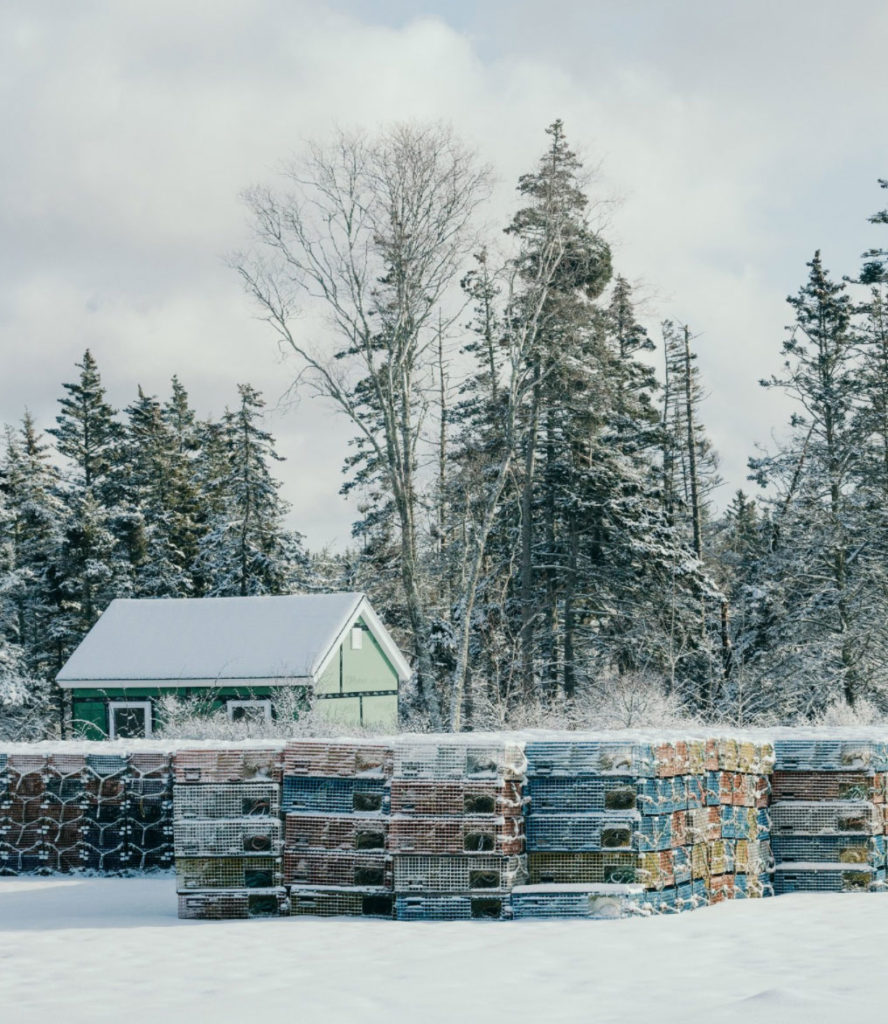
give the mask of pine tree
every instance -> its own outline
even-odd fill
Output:
[[[198,564],[209,596],[276,594],[288,592],[300,562],[304,559],[299,535],[287,531],[283,522],[288,507],[279,495],[280,485],[271,475],[269,462],[282,460],[276,453],[272,436],[261,427],[262,410],[265,404],[258,391],[246,384],[237,386],[240,400],[239,409],[225,413],[221,438],[227,466],[212,482],[214,506],[199,546]],[[216,463],[217,472],[222,470],[221,463]]]
[[[168,597],[187,597],[192,587],[190,570],[193,553],[183,550],[179,543],[184,531],[180,524],[181,487],[188,478],[188,465],[183,466],[176,437],[164,416],[160,402],[153,396],[146,396],[140,386],[137,401],[126,409],[128,419],[125,438],[127,474],[126,492],[131,507],[139,518],[140,534],[144,539],[144,554],[135,567],[134,590],[137,596]]]
[[[797,402],[799,411],[793,414],[789,443],[775,454],[750,461],[759,483],[773,485],[771,540],[766,572],[768,591],[762,602],[762,618],[768,622],[768,650],[759,657],[760,670],[775,678],[784,710],[794,704],[809,714],[839,697],[852,706],[859,697],[878,692],[887,682],[884,667],[888,644],[885,627],[884,570],[868,543],[871,532],[865,503],[858,487],[864,446],[856,428],[864,387],[856,360],[857,341],[852,324],[853,311],[846,285],[831,281],[817,252],[809,265],[808,281],[790,302],[797,320],[784,346],[784,374],[762,383],[780,388]]]
[[[861,276],[861,282],[865,284],[875,284],[881,282],[885,282],[888,277],[888,247],[881,248],[877,247],[866,251],[863,257],[865,261]],[[888,225],[888,208],[876,213],[869,218],[870,223]],[[882,189],[888,189],[888,180],[880,179],[879,184]]]
[[[6,534],[9,547],[7,584],[3,588],[13,626],[14,637],[21,649],[24,669],[29,676],[48,678],[58,666],[58,652],[49,649],[46,641],[50,619],[54,611],[54,565],[61,538],[64,509],[57,495],[58,473],[49,460],[48,446],[43,443],[30,414],[26,412],[18,433],[7,428],[5,453],[0,470],[0,491],[4,496],[9,519]]]
[[[541,325],[533,351],[528,354],[533,385],[524,415],[522,469],[519,498],[520,522],[519,602],[521,615],[521,681],[527,700],[536,697],[539,668],[550,691],[556,683],[560,656],[556,634],[559,567],[565,559],[558,518],[572,517],[570,496],[577,481],[570,435],[579,408],[584,419],[591,410],[587,365],[594,336],[591,330],[593,304],[612,276],[609,246],[587,225],[588,200],[579,183],[581,164],[568,146],[560,119],[546,129],[551,141],[535,172],[520,177],[517,189],[527,204],[517,212],[507,231],[519,240],[518,269],[531,289],[553,252],[558,254],[558,265],[540,315]],[[566,524],[568,535],[578,527]]]
[[[139,516],[126,504],[126,468],[122,446],[122,431],[108,402],[96,363],[88,349],[78,367],[81,372],[77,381],[63,385],[66,394],[60,401],[61,410],[49,432],[56,438],[56,447],[67,463],[60,492],[65,511],[63,540],[53,571],[55,592],[60,606],[49,633],[61,664],[113,598],[131,594],[134,571],[143,553]]]

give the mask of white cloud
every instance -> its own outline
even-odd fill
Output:
[[[700,335],[700,360],[711,396],[705,415],[732,486],[742,483],[746,455],[785,417],[780,401],[755,383],[774,368],[787,312],[782,301],[804,278],[804,262],[819,245],[836,274],[855,270],[857,253],[873,242],[864,218],[881,202],[873,179],[888,174],[883,102],[888,76],[882,53],[888,14],[882,5],[860,1],[851,20],[830,3],[645,5],[489,3],[407,21],[369,24],[365,3],[349,14],[284,0],[218,0],[189,3],[88,3],[7,4],[0,13],[0,93],[5,157],[0,176],[0,420],[16,421],[24,405],[49,424],[60,389],[85,347],[94,349],[116,404],[130,402],[137,383],[161,392],[172,373],[180,374],[203,413],[219,413],[240,380],[255,382],[274,405],[286,388],[292,368],[282,364],[271,334],[258,322],[221,257],[249,239],[238,192],[251,182],[269,180],[305,138],[323,134],[332,123],[369,126],[404,118],[450,120],[497,168],[501,185],[490,217],[498,228],[509,214],[516,176],[532,166],[545,141],[541,130],[557,115],[565,119],[570,139],[595,163],[602,159],[602,189],[624,197],[609,227],[621,270],[655,290],[650,315],[686,319]],[[274,415],[295,522],[314,544],[346,541],[352,512],[337,494],[348,428],[318,401],[307,399],[294,410]]]

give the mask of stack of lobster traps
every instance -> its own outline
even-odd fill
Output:
[[[676,870],[671,846],[679,824],[674,814],[687,808],[685,788],[676,784],[675,747],[655,749],[646,745],[577,738],[535,741],[526,743],[528,808],[526,817],[529,883],[512,893],[514,917],[613,917],[641,911],[650,905],[648,890],[655,890],[657,907],[676,909],[679,901],[694,899],[689,868]]]
[[[405,920],[503,919],[510,915],[510,895],[514,886],[524,881],[526,872],[522,785],[525,761],[521,743],[498,740],[430,737],[406,739],[395,744],[388,845],[392,853],[396,919]]]
[[[85,760],[83,754],[5,754],[0,765],[0,874],[43,873],[73,870],[80,866],[81,829],[83,820],[83,776]]]
[[[885,742],[794,738],[777,740],[771,811],[774,855],[776,860],[775,887],[778,894],[800,891],[884,891],[886,887],[886,782],[888,775],[888,746]]]
[[[694,844],[691,849],[692,872],[702,871],[706,879],[708,901],[713,904],[728,899],[773,896],[773,860],[770,842],[770,780],[774,761],[773,746],[767,742],[721,738],[703,743],[706,771],[704,809],[689,814]],[[703,819],[702,830],[696,827],[699,818]]]
[[[300,740],[287,743],[283,753],[284,881],[289,888],[290,914],[328,916],[341,915],[392,918],[393,912],[392,858],[387,848],[390,824],[390,787],[393,764],[392,746],[385,742],[337,740]]]
[[[174,759],[175,778],[173,808],[175,855],[180,918],[213,919],[278,916],[287,913],[289,905],[283,882],[280,795],[282,761],[280,749],[221,749],[179,750]]]
[[[74,872],[82,869],[107,874],[170,868],[173,863],[172,831],[170,826],[171,794],[171,766],[168,754],[147,752],[122,755],[53,752],[48,754],[15,753],[0,756],[0,874]]]
[[[145,751],[118,755],[88,754],[83,758],[81,843],[79,849],[79,867],[105,874],[171,868],[173,863],[173,842],[171,822],[172,796],[172,768],[170,756],[166,753]]]
[[[610,917],[633,913],[673,912],[730,898],[770,894],[767,801],[772,757],[768,745],[709,739],[651,744],[578,739],[527,742],[528,777],[527,846],[530,884],[512,894],[514,916],[553,916]]]

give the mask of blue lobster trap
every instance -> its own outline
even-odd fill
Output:
[[[399,895],[395,897],[394,912],[395,919],[401,921],[487,920],[502,920],[512,915],[507,896],[479,896],[467,895]]]
[[[781,739],[774,742],[776,771],[863,771],[878,772],[888,770],[888,744],[870,740],[820,739]]]
[[[688,809],[689,795],[687,780],[682,776],[677,776],[673,778],[646,778],[638,780],[639,810],[645,815],[666,814]]]
[[[543,813],[577,813],[600,812],[607,810],[635,810],[640,795],[634,778],[615,776],[609,777],[597,775],[576,777],[566,776],[529,776],[524,790],[530,799],[530,805],[527,811],[528,815]]]
[[[696,879],[677,884],[675,888],[675,906],[677,910],[682,911],[694,909],[708,904],[707,884],[705,879]]]
[[[681,847],[673,850],[673,874],[677,885],[691,882],[692,870],[691,855],[689,847]]]
[[[658,775],[658,765],[654,750],[651,745],[587,740],[529,741],[525,746],[528,776],[555,775],[571,776],[605,774],[642,777],[649,777]]]
[[[721,828],[722,837],[728,839],[752,839],[758,837],[753,835],[754,828],[751,822],[748,808],[744,807],[722,806],[720,810]]]
[[[707,789],[705,777],[700,775],[692,775],[684,778],[684,784],[686,804],[688,810],[700,809],[707,806]]]
[[[877,868],[885,865],[888,846],[885,836],[823,835],[774,835],[771,840],[773,855],[778,863],[793,862],[818,862],[854,864],[866,864]]]
[[[581,884],[564,886],[546,885],[517,887],[511,892],[511,913],[515,920],[528,919],[615,919],[640,913],[647,896],[641,886],[601,885],[586,886]]]
[[[673,825],[671,815],[645,815],[640,818],[635,835],[634,846],[640,852],[654,852],[672,849],[673,842]]]
[[[670,886],[659,889],[645,891],[642,900],[644,906],[656,913],[676,913],[680,910],[678,903],[679,886]]]
[[[635,833],[640,821],[650,819],[641,819],[636,812],[597,813],[586,814],[528,814],[526,821],[526,850],[533,851],[595,852],[605,850],[632,850]]]
[[[779,801],[770,807],[772,835],[798,834],[803,835],[826,834],[856,834],[877,835],[883,832],[884,826],[880,807],[867,801]]]
[[[384,779],[371,777],[360,778],[313,777],[309,776],[283,776],[282,812],[287,813],[293,812],[328,813],[387,813],[389,806],[389,790]]]
[[[879,878],[875,869],[862,865],[835,864],[814,868],[809,865],[795,867],[790,864],[778,864],[774,873],[773,883],[775,895],[781,895],[796,892],[867,892],[879,885]]]

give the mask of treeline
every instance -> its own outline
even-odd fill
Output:
[[[262,425],[263,397],[248,384],[237,387],[238,404],[217,421],[198,419],[183,385],[174,377],[169,397],[162,401],[139,390],[135,401],[120,414],[107,402],[97,363],[87,350],[75,381],[64,385],[55,424],[43,433],[27,413],[18,428],[7,427],[0,453],[0,671],[6,715],[39,730],[49,717],[57,728],[61,709],[52,698],[51,679],[114,597],[188,597],[279,593],[303,586],[306,560],[300,536],[285,527],[286,505],[270,468],[277,456],[272,438]]]
[[[476,230],[490,192],[485,172],[448,129],[398,126],[374,138],[340,134],[330,147],[314,147],[280,191],[261,187],[246,194],[261,244],[237,261],[242,280],[279,338],[297,357],[303,374],[355,427],[344,487],[361,497],[357,562],[348,572],[364,581],[409,647],[416,667],[415,703],[433,724],[477,725],[545,719],[547,710],[564,705],[576,721],[594,707],[656,686],[685,713],[745,722],[816,717],[838,701],[862,712],[888,702],[888,591],[885,586],[888,467],[888,340],[885,311],[885,253],[872,251],[856,280],[832,281],[817,254],[791,307],[795,321],[783,345],[784,372],[764,384],[784,390],[796,406],[779,450],[752,459],[751,474],[763,488],[754,499],[739,491],[721,516],[712,509],[718,464],[701,415],[703,389],[695,356],[693,323],[667,321],[650,337],[595,217],[604,202],[590,190],[560,121],[553,123],[538,164],[518,180],[516,213],[493,238]],[[317,346],[296,311],[307,306],[330,316],[339,344]]]
[[[304,588],[366,590],[413,660],[415,675],[404,705],[432,727],[465,728],[543,720],[555,708],[578,720],[599,705],[657,691],[680,713],[745,723],[816,718],[832,705],[888,710],[888,337],[886,252],[871,250],[855,279],[832,280],[817,253],[791,306],[794,322],[783,343],[783,371],[762,384],[783,390],[796,406],[779,448],[749,460],[757,498],[739,490],[721,515],[710,500],[721,480],[701,412],[703,394],[690,323],[665,321],[652,338],[593,214],[600,207],[557,121],[536,167],[519,179],[516,214],[491,238],[478,230],[490,191],[487,173],[449,130],[399,125],[374,138],[341,134],[330,147],[314,146],[281,191],[257,187],[246,194],[259,239],[257,250],[234,260],[241,279],[284,346],[298,358],[301,385],[320,393],[355,428],[342,488],[359,499],[352,550],[308,555],[282,525],[284,508],[272,476],[273,444],[259,425],[260,399],[241,387],[241,406],[218,424],[197,423],[178,384],[165,404],[141,395],[120,422],[105,405],[95,368],[88,356],[51,433],[68,469],[59,474],[29,422],[9,436],[2,478],[5,575],[1,590],[6,659],[18,658],[29,674],[47,679],[111,596],[280,592]],[[332,329],[319,342],[298,312],[323,310]],[[104,428],[85,433],[82,418],[100,409]],[[247,548],[244,523],[264,508]]]

